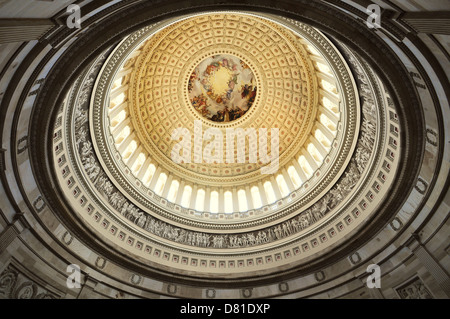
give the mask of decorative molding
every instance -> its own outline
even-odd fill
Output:
[[[210,299],[214,299],[216,296],[216,290],[211,288],[207,289],[206,289],[205,293],[206,297]]]
[[[390,223],[391,228],[395,231],[397,231],[403,227],[403,224],[401,220],[397,217],[395,217]]]
[[[289,291],[289,284],[286,282],[282,282],[278,284],[278,288],[280,292],[284,293]]]
[[[57,295],[50,291],[46,288],[34,282],[28,277],[24,274],[19,271],[20,270],[10,263],[0,275],[0,298],[5,299],[58,299],[62,296]]]
[[[38,214],[39,213],[46,207],[46,204],[42,196],[43,195],[39,195],[33,202],[33,206],[36,210]]]
[[[133,273],[130,279],[131,280],[129,281],[135,285],[140,285],[143,279],[142,276],[134,274]]]
[[[349,256],[349,259],[352,264],[355,265],[361,262],[362,259],[358,252],[355,252],[355,253]]]
[[[73,241],[73,237],[67,230],[62,236],[62,240],[65,244],[69,246],[72,242]]]
[[[320,272],[316,272],[314,275],[315,278],[317,282],[323,282],[321,281],[325,280],[326,277],[324,272],[322,271],[318,271]]]
[[[106,259],[105,259],[101,257],[97,257],[96,261],[95,262],[95,266],[99,268],[100,269],[104,269],[105,266],[107,262]]]
[[[241,290],[242,296],[245,298],[251,298],[253,293],[253,288],[246,288]]]
[[[172,295],[176,294],[178,289],[177,285],[173,284],[168,284],[167,287],[167,293],[171,294]]]
[[[429,289],[425,286],[422,280],[417,275],[411,279],[406,280],[404,283],[395,288],[397,295],[402,299],[434,299],[433,295],[431,294]]]

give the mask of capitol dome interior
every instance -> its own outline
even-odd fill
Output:
[[[360,0],[213,1],[74,0],[54,1],[1,0],[0,13],[0,299],[344,299],[449,299],[450,293],[449,189],[450,149],[450,5],[444,1]]]

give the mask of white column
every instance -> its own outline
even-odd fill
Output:
[[[109,97],[111,102],[113,100],[117,97],[122,93],[126,92],[128,89],[129,88],[128,85],[123,85],[125,86],[120,86],[115,89],[111,91],[111,92]]]
[[[327,156],[327,152],[323,145],[317,140],[315,136],[312,136],[310,140],[317,150],[322,157],[325,158]]]
[[[282,174],[286,182],[289,192],[290,193],[292,193],[295,189],[295,187],[285,167],[283,167],[282,170]]]
[[[110,119],[111,120],[118,115],[121,111],[126,109],[128,106],[128,102],[126,101],[117,105],[110,110],[108,114]]]
[[[234,188],[232,190],[233,207],[233,212],[238,212],[239,210],[239,206],[237,190],[234,186]]]
[[[330,146],[331,145],[335,137],[331,131],[321,123],[320,122],[316,122],[317,127],[324,135],[330,142]]]
[[[118,152],[122,155],[123,153],[130,144],[135,137],[135,135],[133,131],[132,133],[127,136],[124,141],[120,144],[118,148]]]
[[[129,67],[128,68],[124,68],[117,72],[117,73],[115,77],[116,80],[117,78],[117,80],[125,76],[130,73],[134,69]]]
[[[266,193],[264,188],[262,182],[258,182],[258,186],[261,199],[262,205],[263,206],[268,205],[268,201]]]
[[[335,79],[331,76],[327,74],[320,72],[316,72],[317,76],[321,79],[333,85],[334,87],[336,84],[336,83]]]
[[[181,180],[179,186],[177,194],[175,201],[176,204],[179,205],[181,204],[181,200],[184,192],[185,182],[184,180]]]
[[[197,185],[194,184],[192,187],[193,188],[190,201],[189,208],[195,209],[196,203],[197,193],[198,189]]]
[[[141,167],[138,173],[137,174],[137,178],[140,180],[142,180],[151,162],[151,161],[150,157],[147,157],[145,161]]]
[[[173,175],[169,174],[166,181],[161,195],[163,198],[167,198],[173,178]]]
[[[162,171],[160,167],[157,167],[153,175],[149,185],[149,189],[151,189],[153,191],[158,179],[161,172]]]
[[[210,211],[210,204],[211,188],[209,187],[208,186],[205,190],[205,199],[204,210],[208,212]]]
[[[320,106],[319,109],[319,113],[324,113],[336,127],[339,121],[339,120],[338,116],[327,108],[323,106]]]
[[[248,211],[249,210],[255,209],[254,208],[252,194],[250,188],[250,186],[246,186],[245,189],[247,204]]]
[[[303,155],[304,155],[306,160],[312,168],[313,172],[317,170],[318,168],[318,166],[316,162],[312,157],[307,150],[303,149]]]
[[[305,173],[296,159],[293,159],[292,163],[299,176],[302,183],[302,184],[306,182],[307,181],[307,177]]]
[[[311,60],[321,63],[326,65],[326,62],[322,57],[314,55],[310,55]]]
[[[281,191],[277,182],[273,174],[270,178],[270,181],[275,194],[276,200],[278,200],[282,198],[283,196],[282,197]]]
[[[127,165],[130,169],[131,170],[142,150],[142,146],[140,144],[129,158],[126,163]]]
[[[114,140],[116,140],[118,135],[122,132],[122,131],[130,122],[131,121],[129,117],[128,117],[120,123],[115,127],[113,128],[112,133]]]
[[[339,100],[340,102],[339,96],[336,95],[321,88],[320,90],[319,88],[319,94],[327,98],[337,107],[339,106]]]
[[[219,213],[223,213],[225,212],[224,205],[224,192],[223,188],[220,188],[219,191]]]

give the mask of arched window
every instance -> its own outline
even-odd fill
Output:
[[[179,187],[179,183],[177,180],[173,180],[172,182],[168,193],[167,198],[169,201],[174,203],[176,199],[178,192]]]
[[[302,183],[299,175],[294,166],[289,166],[288,170],[287,170],[293,184],[296,189],[299,188]]]
[[[244,212],[248,210],[248,207],[246,193],[244,189],[240,189],[238,192],[238,200],[239,210],[240,212]]]
[[[125,126],[118,136],[117,137],[115,142],[117,145],[121,144],[124,139],[131,133],[131,130],[129,126]]]
[[[289,195],[289,189],[283,175],[279,174],[276,178],[276,183],[277,181],[278,186],[283,197],[287,197],[285,196]]]
[[[218,213],[219,209],[219,195],[217,191],[212,191],[210,195],[210,212],[213,213]]]
[[[313,171],[310,165],[307,161],[305,157],[306,156],[301,155],[298,160],[298,162],[300,166],[304,172],[307,177],[308,178],[312,176],[313,172]]]
[[[336,131],[336,126],[325,114],[321,114],[319,117],[319,121],[332,132],[332,133]]]
[[[187,184],[184,188],[182,197],[180,205],[186,208],[190,208],[189,207],[192,191],[192,187],[188,185]]]
[[[112,100],[111,101],[111,106],[113,107],[122,103],[122,101],[123,103],[125,99],[125,95],[126,94],[122,93],[120,94]]]
[[[227,213],[232,213],[233,211],[233,199],[231,191],[226,191],[224,194],[224,212]]]
[[[145,181],[144,184],[148,188],[151,181],[156,170],[156,168],[154,164],[150,164],[147,169],[146,173],[144,175],[143,180]]]
[[[128,146],[126,148],[122,155],[123,159],[125,160],[129,158],[136,149],[137,147],[137,142],[134,140],[132,140]]]
[[[205,191],[202,189],[198,189],[197,194],[195,201],[196,201],[195,206],[195,210],[199,211],[203,211],[204,210],[205,196]]]
[[[117,79],[114,81],[112,89],[114,89],[121,86],[122,84],[123,77],[122,77],[118,79]]]
[[[315,161],[319,164],[321,164],[323,160],[323,158],[316,148],[311,142],[307,147],[307,150]]]
[[[135,162],[131,168],[131,169],[133,172],[133,174],[137,174],[145,161],[146,158],[144,154],[142,153],[140,153],[137,158]]]
[[[337,91],[336,87],[332,84],[322,79],[320,82],[323,89],[335,95],[337,95]]]
[[[276,197],[271,183],[272,182],[268,181],[264,183],[264,188],[267,198],[269,204],[270,204],[276,201]]]
[[[329,99],[326,97],[324,97],[323,96],[322,101],[323,106],[335,113],[338,113],[338,106]]]
[[[325,64],[318,62],[316,64],[318,70],[329,75],[332,75],[332,73],[329,67]]]
[[[331,146],[331,141],[328,140],[328,139],[323,133],[320,129],[316,129],[314,133],[315,138],[322,144],[328,152]]]
[[[313,46],[309,45],[307,45],[307,47],[308,51],[312,53],[313,55],[320,56],[320,54]]]
[[[165,173],[161,173],[158,178],[157,182],[154,188],[155,193],[160,196],[162,194],[165,184],[165,183],[167,180],[167,176]]]
[[[252,199],[254,208],[258,208],[262,207],[262,203],[261,196],[259,190],[260,189],[256,186],[253,186],[251,189]]]
[[[125,110],[121,110],[112,120],[111,123],[111,127],[114,127],[125,119],[127,114]]]

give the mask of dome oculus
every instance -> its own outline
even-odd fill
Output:
[[[188,84],[189,99],[195,110],[205,118],[217,122],[231,122],[243,116],[251,107],[255,99],[257,92],[257,87],[255,77],[250,67],[242,60],[234,56],[226,54],[218,54],[207,58],[200,62],[191,75]]]

